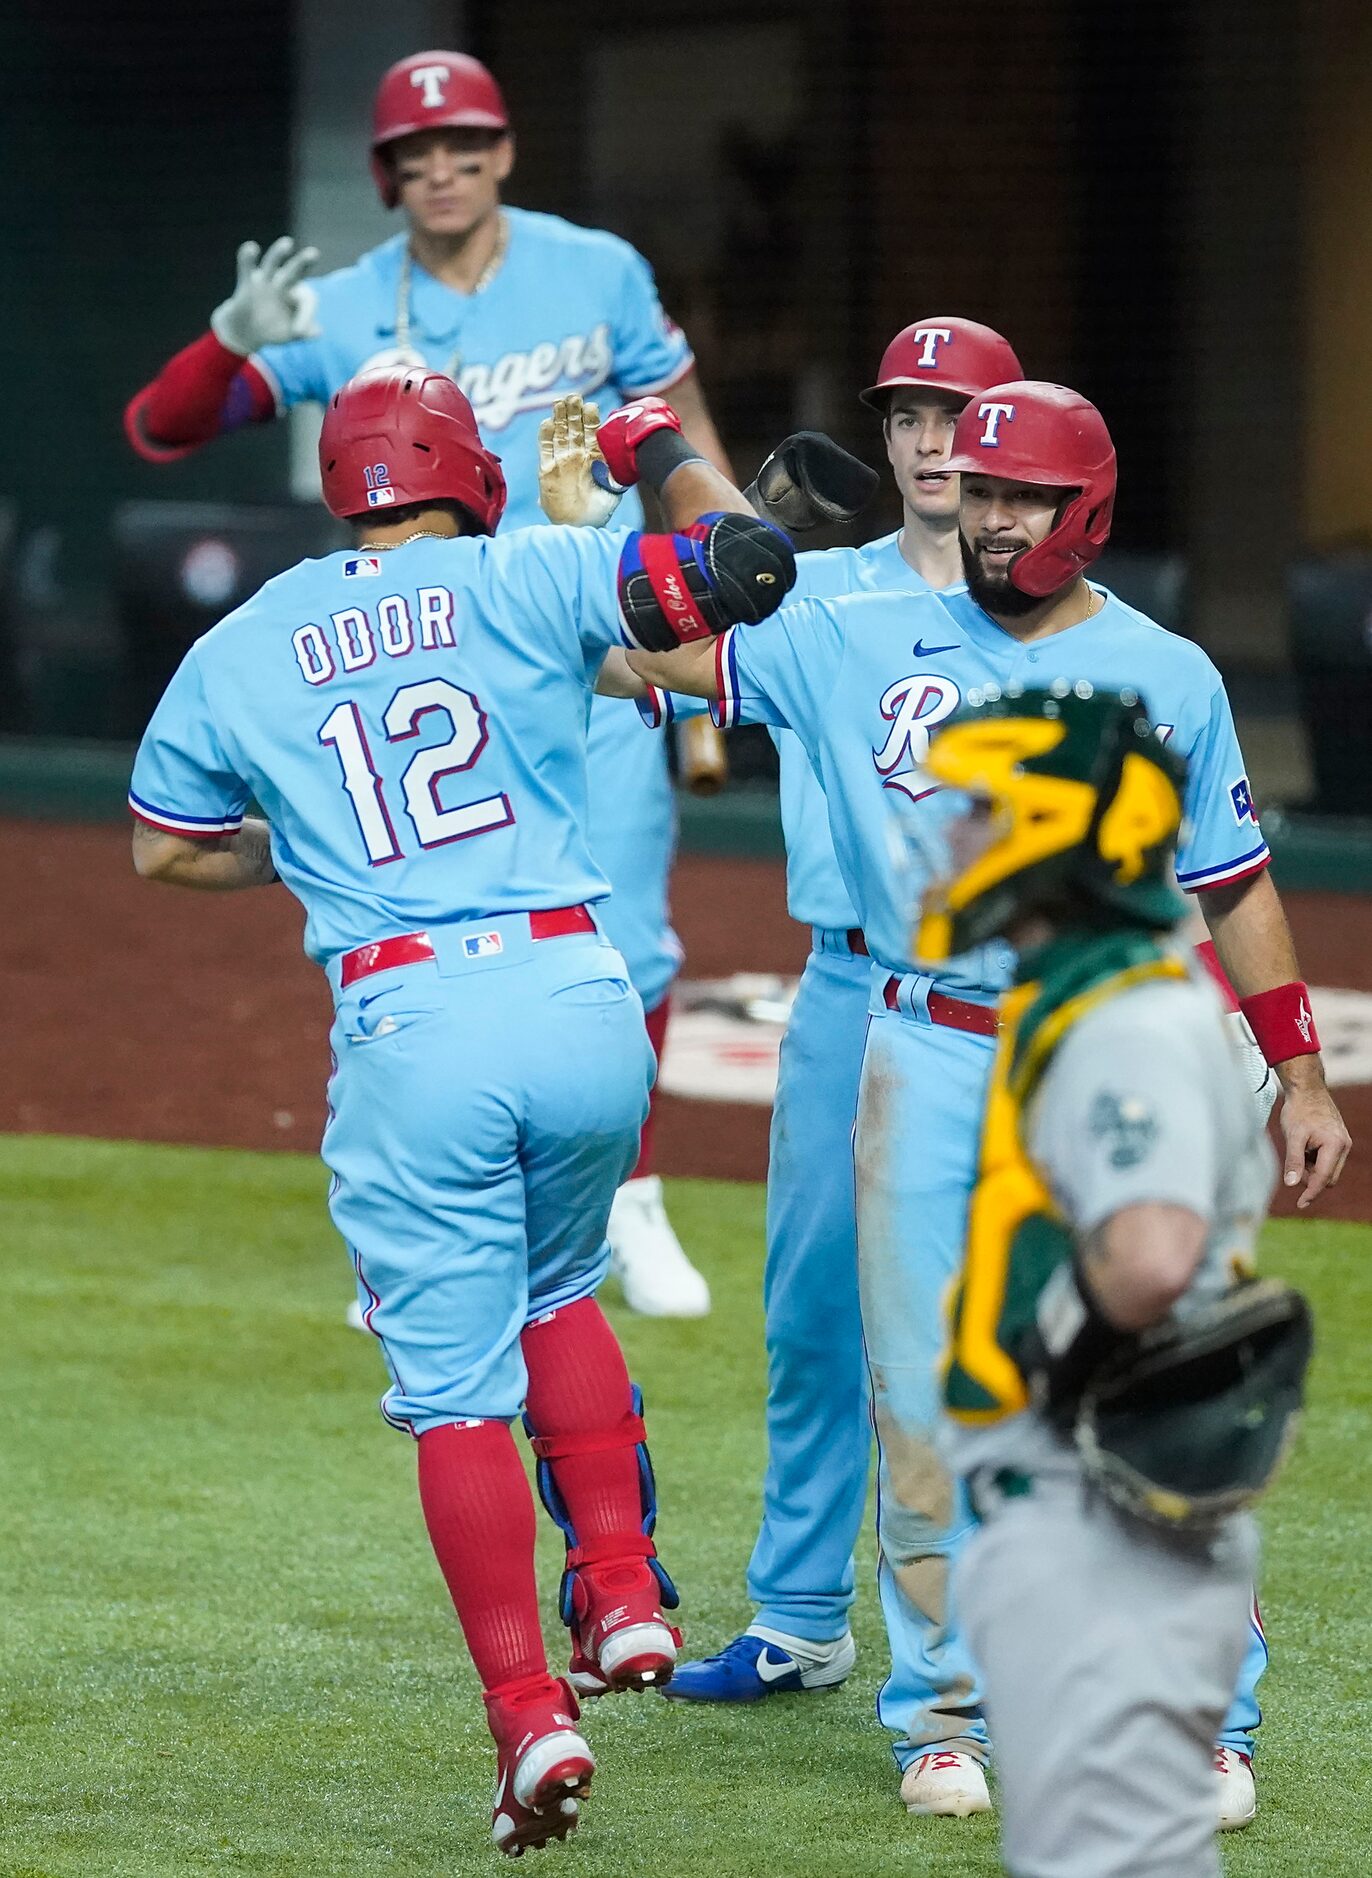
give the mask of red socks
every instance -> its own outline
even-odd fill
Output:
[[[484,1421],[465,1425],[442,1425],[418,1437],[420,1497],[429,1535],[484,1690],[522,1678],[547,1673],[534,1568],[535,1509],[512,1430],[504,1422]]]
[[[632,1390],[623,1355],[614,1333],[594,1298],[587,1298],[526,1326],[520,1341],[528,1374],[527,1413],[533,1431],[540,1438],[611,1434],[632,1415]],[[558,1457],[550,1465],[579,1541],[639,1531],[643,1515],[635,1444],[631,1442]]]
[[[648,1115],[641,1131],[639,1159],[628,1177],[632,1179],[646,1178],[653,1173],[655,1161],[655,1127],[658,1086],[656,1080],[650,1096]],[[660,1070],[671,1011],[669,994],[645,1017],[645,1025]]]
[[[429,1536],[484,1689],[547,1673],[534,1568],[535,1514],[532,1497],[511,1429],[501,1421],[441,1425],[420,1435],[418,1443],[419,1491]],[[639,1532],[643,1514],[634,1437],[625,1431],[625,1445],[602,1447],[597,1438],[616,1435],[632,1417],[632,1391],[620,1346],[598,1305],[589,1297],[526,1327],[521,1340],[529,1377],[527,1401],[530,1422],[540,1438],[592,1436],[589,1451],[564,1454],[550,1464],[580,1543]]]

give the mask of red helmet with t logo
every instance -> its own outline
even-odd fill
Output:
[[[1017,380],[993,385],[974,396],[959,417],[946,470],[964,475],[979,475],[1062,490],[1065,495],[1053,527],[1044,540],[1015,557],[1009,568],[1010,583],[1025,594],[1046,598],[1080,575],[1099,555],[1109,539],[1117,477],[1116,454],[1100,411],[1083,396],[1065,387],[1044,382]]]
[[[915,387],[928,387],[970,397],[987,386],[1018,377],[1023,369],[1009,342],[992,329],[972,320],[946,316],[919,320],[906,327],[891,340],[882,356],[876,383],[859,394],[862,401],[885,415],[893,390]]]
[[[371,153],[372,174],[385,207],[394,208],[399,196],[384,150],[397,139],[430,129],[471,128],[505,132],[510,124],[502,92],[487,67],[468,55],[443,50],[417,53],[391,66],[381,79],[374,102]]]

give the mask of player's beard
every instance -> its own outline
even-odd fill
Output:
[[[1025,615],[1043,604],[1042,598],[1025,593],[1013,585],[1010,579],[1010,572],[1019,556],[1015,556],[1005,569],[992,576],[984,572],[965,535],[959,532],[959,542],[964,574],[969,593],[975,602],[987,613],[1011,618]]]

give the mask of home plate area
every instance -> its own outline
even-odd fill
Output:
[[[724,978],[679,982],[675,990],[673,1016],[661,1078],[662,1088],[671,1095],[692,1100],[770,1107],[775,1091],[779,1047],[799,980],[791,975],[740,972]],[[1372,993],[1332,988],[1312,988],[1311,996],[1329,1081],[1337,1087],[1372,1083]]]
[[[678,982],[673,995],[673,1014],[661,1076],[662,1089],[673,1095],[695,1100],[771,1106],[776,1086],[779,1047],[799,981],[795,976],[741,972],[722,979]]]

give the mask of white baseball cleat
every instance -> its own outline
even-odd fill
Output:
[[[360,1302],[355,1297],[348,1305],[345,1316],[346,1325],[359,1331],[366,1332],[367,1328]]]
[[[1256,1786],[1251,1757],[1221,1744],[1215,1748],[1213,1763],[1216,1780],[1217,1810],[1217,1830],[1222,1832],[1241,1830],[1253,1822],[1257,1808]]]
[[[901,1798],[910,1814],[961,1818],[991,1810],[991,1801],[983,1768],[971,1755],[952,1751],[940,1751],[923,1754],[905,1770],[900,1789]]]
[[[649,1316],[690,1318],[708,1315],[711,1301],[707,1281],[690,1263],[666,1215],[660,1177],[650,1176],[628,1180],[616,1193],[606,1230],[611,1252],[611,1272],[619,1280],[626,1304],[634,1311]]]

